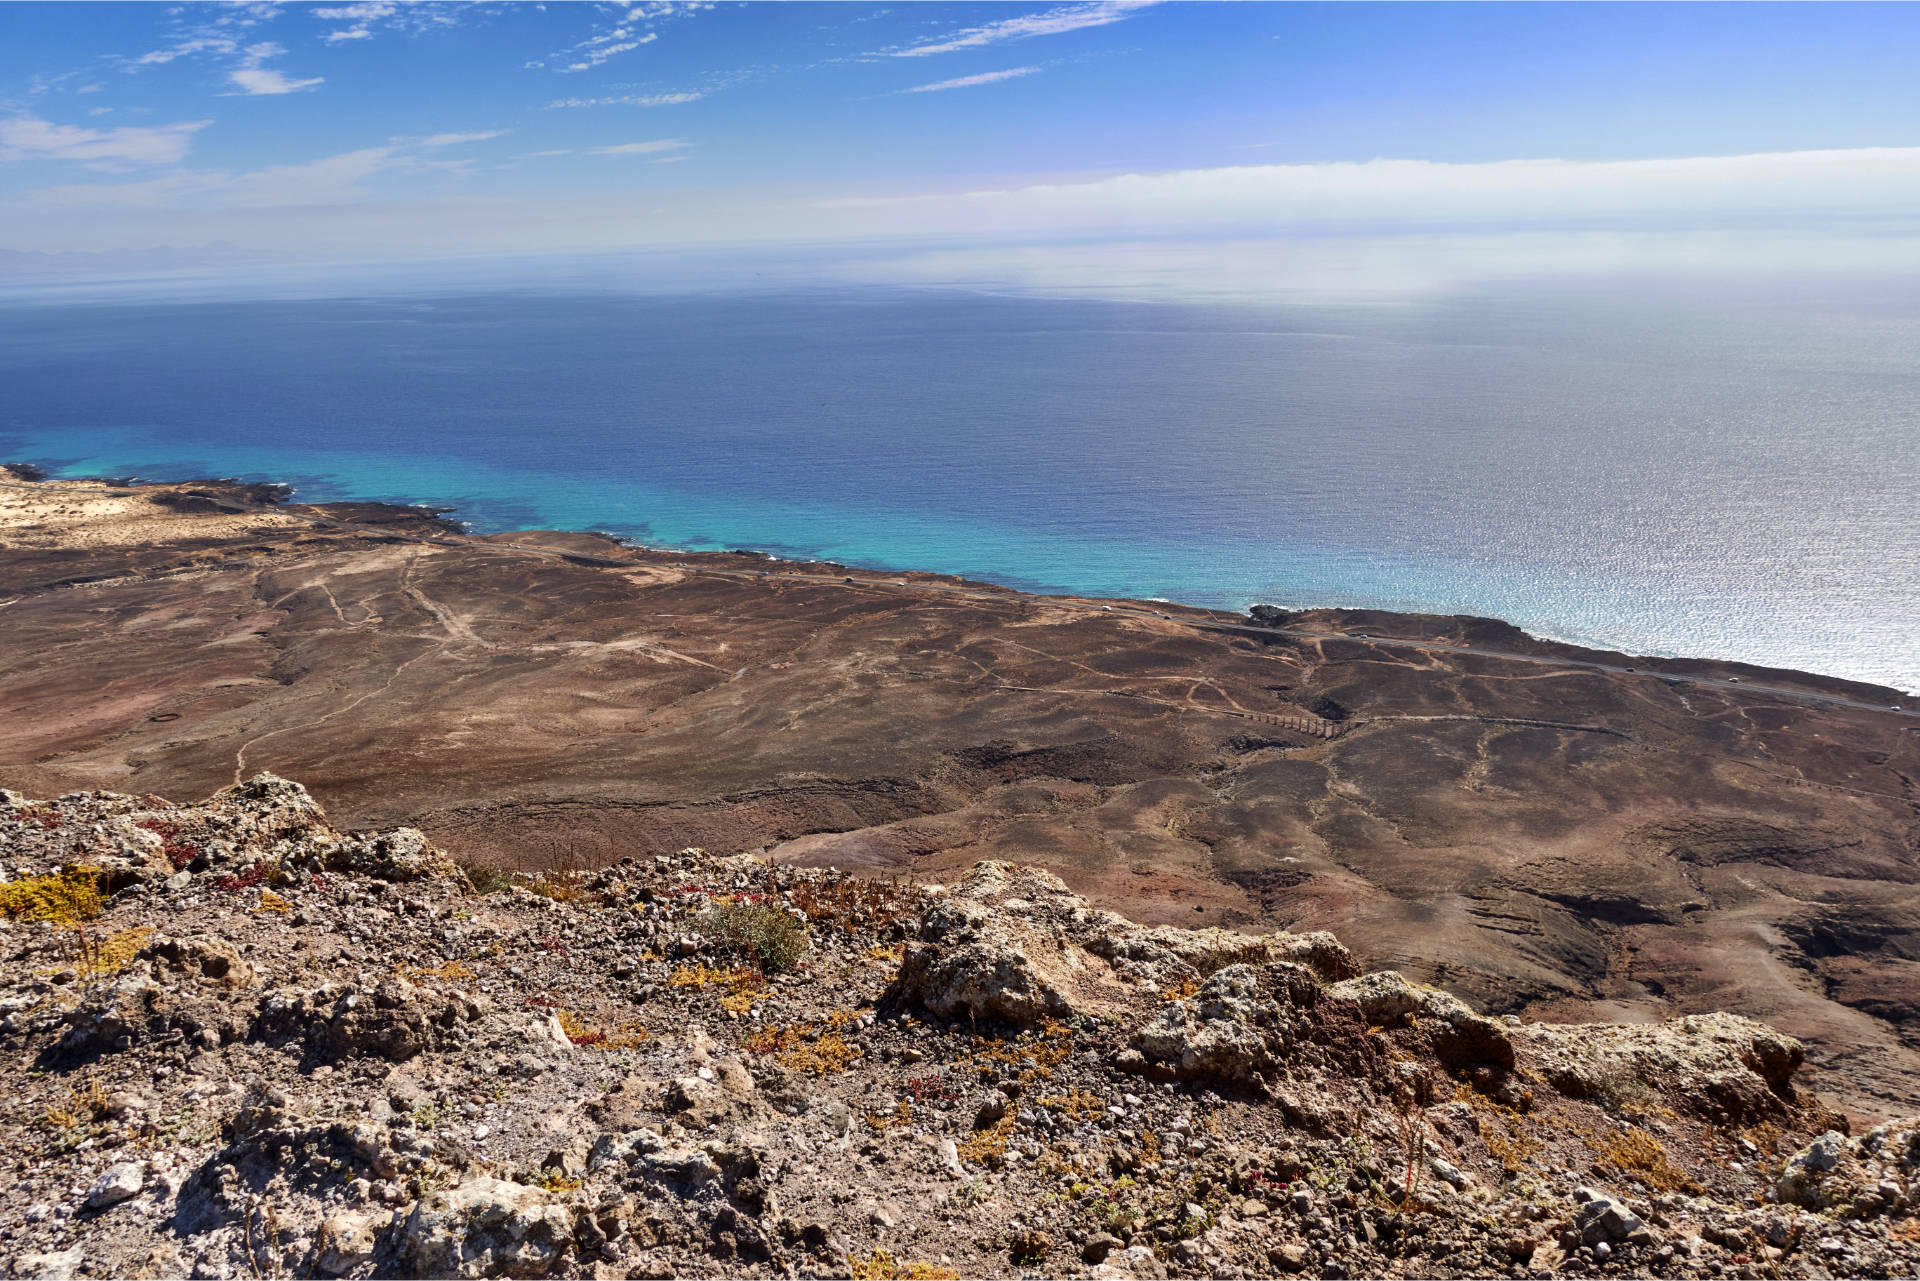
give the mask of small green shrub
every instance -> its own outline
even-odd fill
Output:
[[[754,965],[766,972],[780,972],[792,969],[810,945],[806,928],[784,909],[768,903],[734,902],[711,909],[699,918],[698,927],[703,934],[741,961]]]
[[[458,867],[466,875],[475,895],[482,896],[506,890],[512,887],[515,882],[509,873],[499,868],[474,862],[459,862]]]

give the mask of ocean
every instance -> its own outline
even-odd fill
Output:
[[[445,505],[475,528],[587,527],[681,549],[747,548],[866,566],[944,571],[1041,591],[1164,599],[1216,607],[1335,604],[1504,617],[1538,634],[1646,654],[1724,657],[1920,689],[1920,304],[1911,291],[1812,286],[1778,293],[1514,285],[1379,303],[1207,304],[1052,298],[882,287],[667,295],[523,290],[187,302],[15,299],[0,306],[0,459],[34,462],[59,475],[239,476],[288,482],[306,499],[360,498]]]

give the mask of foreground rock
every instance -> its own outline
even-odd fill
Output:
[[[1448,992],[1359,967],[1333,937],[1147,927],[1090,907],[1048,872],[983,862],[946,888],[877,883],[693,851],[621,862],[594,875],[470,879],[415,834],[340,834],[296,783],[262,776],[195,806],[94,792],[43,802],[0,796],[0,887],[14,916],[0,932],[0,1146],[12,1193],[0,1203],[0,1265],[14,1275],[593,1277],[753,1276],[1911,1276],[1920,1264],[1920,1119],[1849,1134],[1846,1120],[1796,1087],[1799,1044],[1750,1019],[1708,1014],[1652,1025],[1551,1025],[1485,1017]],[[81,882],[104,894],[98,915],[52,911]]]

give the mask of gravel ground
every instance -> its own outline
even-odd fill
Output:
[[[594,875],[470,879],[413,832],[337,833],[299,785],[264,775],[196,806],[92,792],[39,802],[0,792],[0,1143],[11,1192],[0,1204],[0,1258],[15,1276],[1268,1276],[1913,1276],[1920,1267],[1920,1122],[1896,1122],[1862,1135],[1791,1083],[1801,1047],[1757,1023],[1722,1014],[1626,1028],[1485,1019],[1446,993],[1356,968],[1333,938],[1144,927],[1089,908],[1046,872],[984,863],[951,887],[908,886],[697,852],[625,861]]]

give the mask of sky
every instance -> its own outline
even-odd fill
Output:
[[[1108,0],[1032,4],[858,3],[404,4],[368,0],[345,4],[0,4],[0,276],[185,267],[242,272],[262,264],[545,259],[623,254],[641,277],[699,261],[716,271],[1176,292],[1226,284],[1286,290],[1419,289],[1473,276],[1672,270],[1874,272],[1920,269],[1920,4],[1222,4]]]

